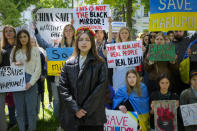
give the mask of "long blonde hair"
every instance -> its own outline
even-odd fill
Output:
[[[139,73],[138,75],[137,71],[133,70],[128,70],[130,71],[127,71],[125,79],[126,81],[127,92],[129,96],[132,91],[136,91],[138,96],[141,96],[141,92],[140,85],[141,87],[140,82],[141,81],[140,78]],[[136,79],[136,84],[132,89],[131,86],[129,84],[128,79],[127,79],[129,74],[131,73],[134,74],[136,76],[137,80]]]
[[[5,46],[8,44],[8,40],[5,36],[5,32],[6,28],[12,28],[15,34],[14,38],[16,39],[16,31],[13,26],[9,25],[6,25],[3,29],[2,34],[1,43],[1,47],[2,49],[6,47]],[[15,40],[15,42],[16,42],[16,41]]]
[[[64,47],[66,41],[66,37],[64,36],[65,32],[65,28],[69,26],[71,27],[74,32],[72,39],[72,45],[71,45],[72,47],[75,41],[75,29],[72,24],[69,24],[65,25],[65,26],[63,30],[62,38],[61,43],[61,47]],[[68,47],[68,45],[65,46]],[[66,42],[66,44],[67,44],[67,43]]]
[[[123,30],[127,30],[129,34],[128,40],[126,41],[131,41],[131,36],[130,31],[128,27],[123,27],[119,30],[118,35],[116,42],[119,43],[117,42],[122,42],[122,40],[120,36],[120,34]]]

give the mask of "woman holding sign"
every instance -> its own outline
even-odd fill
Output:
[[[157,90],[157,86],[156,81],[159,76],[163,73],[169,74],[167,75],[169,76],[171,80],[172,78],[173,71],[174,72],[178,69],[178,65],[176,61],[177,60],[177,56],[175,53],[175,56],[174,61],[164,61],[163,62],[162,57],[160,61],[155,61],[157,60],[153,61],[149,60],[149,53],[148,53],[145,59],[144,64],[144,68],[148,73],[149,79],[147,83],[148,91],[149,89],[149,94],[153,94],[151,93]],[[158,45],[162,45],[166,44],[165,41],[165,37],[163,33],[161,32],[157,34],[156,35],[155,40],[155,44]],[[159,51],[158,49],[157,51]],[[150,49],[150,46],[149,47]]]
[[[2,66],[10,66],[10,54],[13,47],[16,43],[16,32],[14,28],[15,27],[9,26],[11,25],[7,25],[3,28],[1,40],[2,57]],[[16,121],[15,112],[15,108],[13,96],[13,93],[10,92],[6,94],[6,102],[8,103],[9,119],[8,129],[12,128],[12,127],[16,126]]]
[[[39,45],[43,48],[45,49],[48,48],[59,48],[72,47],[74,46],[75,38],[75,29],[72,24],[66,24],[64,28],[62,34],[62,38],[61,43],[60,43],[56,45],[52,46],[52,44],[47,43],[40,35],[36,27],[34,27],[35,29],[35,35]],[[61,112],[62,109],[60,109],[62,105],[59,105],[59,102],[58,89],[57,87],[59,83],[59,77],[47,76],[47,85],[49,92],[50,90],[49,88],[51,87],[53,98],[53,112],[55,117],[62,117],[60,116],[59,115],[59,111]],[[73,22],[74,21],[70,22],[73,23]]]
[[[175,93],[172,92],[172,87],[170,79],[168,75],[166,74],[161,74],[159,78],[158,77],[157,88],[158,86],[157,91],[156,91],[152,93],[150,98],[151,108],[150,114],[151,114],[150,120],[151,128],[154,129],[155,129],[154,112],[154,101],[161,100],[176,100],[176,106],[178,109],[179,103],[179,96]],[[167,125],[163,120],[163,122],[159,119],[161,123],[156,126],[162,127],[160,128],[162,129],[163,127],[163,130],[167,128],[168,127],[173,126],[170,124],[173,124],[173,119],[169,119],[168,118],[169,123]],[[173,127],[172,127],[169,129],[173,129]],[[166,116],[168,117],[170,118],[170,116]]]
[[[134,111],[138,113],[138,117],[141,129],[143,130],[141,131],[148,131],[149,127],[149,100],[148,91],[146,85],[141,82],[140,81],[140,77],[138,73],[134,70],[130,70],[126,73],[125,78],[126,84],[120,88],[119,88],[114,97],[113,102],[113,109],[118,109],[122,111],[123,113],[127,113],[127,111]]]
[[[114,68],[113,71],[113,87],[116,92],[118,89],[119,88],[126,84],[125,82],[125,78],[124,80],[127,71],[133,69],[135,69],[135,67],[124,67],[120,68]],[[116,42],[118,43],[131,41],[131,37],[129,29],[126,27],[122,27],[119,32],[118,35]]]
[[[17,119],[18,124],[20,131],[25,131],[25,115],[27,114],[28,123],[29,129],[29,131],[33,131],[36,129],[37,111],[37,88],[36,83],[39,78],[40,78],[41,72],[41,66],[40,53],[38,48],[34,47],[31,46],[30,37],[28,31],[24,30],[20,30],[17,35],[16,41],[17,40],[16,46],[13,49],[10,57],[11,59],[11,63],[17,66],[24,66],[25,69],[26,89],[25,91],[17,92],[14,93],[14,98],[16,107]]]
[[[63,116],[61,120],[61,126],[67,131],[104,131],[104,124],[106,121],[105,109],[104,104],[104,99],[107,86],[106,87],[107,81],[107,69],[105,61],[97,55],[95,42],[94,37],[95,35],[93,31],[86,27],[80,28],[77,32],[77,37],[76,41],[73,55],[67,60],[62,70],[60,78],[60,96],[63,102],[66,106]]]

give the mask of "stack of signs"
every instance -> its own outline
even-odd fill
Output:
[[[104,125],[104,131],[137,131],[138,121],[137,113],[133,112],[129,112],[129,110],[126,114],[121,112],[121,111],[110,110],[106,110],[106,113],[107,121]]]
[[[191,61],[196,62],[197,62],[197,44],[195,44],[191,46]]]
[[[113,44],[107,44],[106,47],[108,53],[107,54],[107,58],[108,68],[126,67],[132,66],[136,66],[140,65],[143,60],[142,43],[142,41],[131,41],[129,42],[125,42]]]
[[[196,31],[197,29],[197,0],[150,0],[150,16],[149,31],[162,31],[166,32],[170,30],[184,30],[184,31],[188,30],[192,30]]]
[[[180,106],[181,110],[181,112],[183,120],[184,126],[197,125],[197,103],[193,104],[183,105]]]
[[[5,92],[9,92],[24,91],[25,89],[26,84],[25,81],[25,72],[24,67],[18,66],[5,66],[0,68],[0,93]]]
[[[109,5],[90,5],[88,6],[84,6],[75,8],[74,11],[73,15],[74,19],[74,25],[75,29],[77,29],[84,26],[88,27],[94,30],[108,30],[109,26],[108,17],[110,17],[111,13],[110,11]]]
[[[49,39],[56,40],[60,40],[62,38],[63,30],[65,25],[70,23],[73,17],[73,11],[72,9],[56,8],[41,8],[43,9],[39,9],[36,13],[35,18],[37,24],[37,28],[39,32],[43,39],[44,37],[45,41],[48,41]]]
[[[73,48],[48,48],[46,49],[47,53],[48,60],[47,65],[47,74],[50,76],[60,76],[60,74],[66,60],[71,56],[73,52]]]
[[[112,32],[119,32],[119,31],[122,27],[126,27],[126,22],[112,22]]]
[[[174,100],[162,100],[160,101],[154,101],[154,113],[155,127],[155,131],[175,131],[179,130],[177,128],[177,118],[176,101]]]
[[[162,45],[150,44],[149,47],[149,60],[152,61],[174,61],[175,59],[175,45],[173,44],[166,44]]]

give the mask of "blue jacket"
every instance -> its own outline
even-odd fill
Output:
[[[141,91],[141,96],[138,96],[136,92],[134,91],[133,90],[129,96],[128,95],[126,85],[125,85],[117,90],[117,91],[113,99],[113,109],[115,109],[122,101],[126,102],[128,99],[131,104],[134,110],[139,114],[144,114],[149,113],[149,100],[148,91],[146,85],[142,83],[140,83],[141,87],[140,85]]]

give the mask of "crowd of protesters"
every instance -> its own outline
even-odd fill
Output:
[[[183,124],[180,109],[180,105],[197,103],[197,69],[196,62],[190,61],[190,82],[186,83],[181,80],[181,72],[179,69],[180,63],[183,61],[186,53],[190,58],[191,52],[189,45],[192,43],[197,45],[197,32],[188,35],[186,31],[170,31],[165,34],[164,32],[148,32],[142,33],[135,39],[132,38],[129,28],[125,27],[121,28],[118,33],[112,32],[111,21],[109,17],[109,32],[102,30],[93,31],[87,27],[81,27],[75,31],[72,22],[64,27],[61,42],[48,43],[43,39],[35,25],[33,28],[35,31],[35,36],[30,36],[27,30],[22,29],[16,33],[15,29],[9,25],[5,26],[2,32],[0,54],[0,66],[24,66],[25,70],[26,86],[26,90],[18,92],[0,93],[0,131],[6,131],[18,125],[20,131],[35,131],[40,105],[40,101],[43,101],[44,87],[44,81],[47,80],[47,86],[49,94],[49,108],[53,108],[53,114],[59,121],[59,128],[66,131],[103,131],[106,118],[105,109],[119,110],[126,114],[128,110],[137,112],[139,121],[138,130],[145,131],[155,130],[154,121],[154,102],[157,100],[176,100],[178,124],[178,131],[193,131],[197,130],[197,125],[184,127]],[[107,55],[106,44],[113,44],[132,41],[133,40],[142,40],[143,47],[142,47],[144,59],[140,66],[134,67],[112,68],[114,69],[107,68]],[[72,55],[65,63],[60,76],[48,76],[46,64],[47,60],[46,52],[46,48],[64,48],[66,47],[73,47],[74,51]],[[153,61],[149,60],[149,44],[163,45],[166,44],[175,44],[175,56],[174,61]],[[9,121],[8,126],[5,117],[5,103],[8,103]]]

